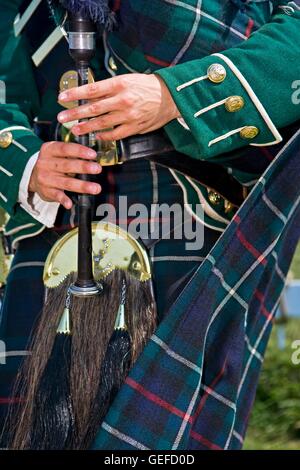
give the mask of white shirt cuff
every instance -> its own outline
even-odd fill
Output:
[[[60,204],[55,202],[47,202],[41,199],[37,193],[29,194],[28,188],[32,172],[38,158],[39,152],[36,152],[29,160],[26,166],[20,183],[19,190],[18,201],[23,209],[39,222],[49,228],[53,227],[56,219],[57,214]]]

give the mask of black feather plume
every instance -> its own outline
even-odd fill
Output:
[[[109,0],[60,0],[61,5],[65,8],[72,13],[80,13],[94,21],[96,23],[110,29],[114,21],[114,17],[112,12],[109,6]]]

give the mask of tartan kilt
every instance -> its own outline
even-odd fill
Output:
[[[0,339],[5,343],[6,355],[6,364],[0,364],[0,435],[9,404],[13,404],[20,397],[12,397],[12,388],[17,371],[24,357],[28,354],[27,347],[30,334],[39,317],[43,305],[44,289],[42,278],[44,263],[49,252],[56,240],[77,222],[77,214],[73,211],[60,210],[54,229],[44,230],[40,235],[20,241],[16,252],[8,279],[0,323]],[[153,279],[155,295],[160,319],[164,317],[165,313],[188,282],[218,238],[220,232],[205,227],[203,248],[186,251],[186,239],[163,239],[159,238],[149,245],[149,255],[152,262]],[[105,168],[106,176],[101,177],[102,193],[95,202],[95,210],[101,204],[110,203],[118,209],[118,197],[126,195],[128,199],[128,206],[135,203],[143,203],[149,210],[152,203],[184,204],[183,193],[180,187],[174,183],[174,178],[167,169],[145,162],[126,163],[126,171],[116,168],[109,170]],[[120,219],[121,215],[117,212],[117,221],[120,225],[125,223]],[[158,220],[159,229],[165,221]],[[143,222],[148,226],[152,218]],[[96,215],[93,220],[100,220]],[[172,191],[168,190],[172,184]]]
[[[109,450],[207,450],[238,449],[242,446],[255,394],[260,369],[279,300],[294,251],[300,236],[300,129],[280,152],[260,179],[245,202],[161,323],[128,376],[99,430],[93,448]]]

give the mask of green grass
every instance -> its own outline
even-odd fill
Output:
[[[286,334],[286,347],[283,351],[278,349],[277,339],[278,329],[283,327],[275,324],[268,346],[257,392],[256,400],[251,417],[244,447],[245,449],[270,450],[295,450],[300,449],[300,399],[299,395],[300,367],[292,364],[291,357],[293,351],[291,345],[293,341],[300,338],[300,320],[293,319],[285,326]],[[300,280],[300,246],[299,244],[291,268],[292,277]]]
[[[267,351],[261,375],[254,407],[250,421],[248,432],[244,448],[247,449],[259,449],[270,450],[287,449],[291,450],[296,449],[300,449],[300,408],[299,389],[300,365],[293,365],[291,358],[294,351],[291,346],[293,341],[300,338],[300,319],[291,319],[284,327],[286,331],[286,346],[284,350],[279,350],[277,343],[277,335],[278,329],[284,326],[275,325]]]
[[[295,279],[300,279],[300,245],[299,245],[294,257],[293,262],[291,266],[291,271]]]

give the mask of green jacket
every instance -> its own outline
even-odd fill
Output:
[[[177,150],[196,159],[208,159],[221,163],[241,182],[250,185],[278,152],[300,119],[300,42],[299,37],[300,15],[300,2],[248,0],[247,4],[238,1],[224,10],[224,2],[217,0],[204,0],[195,7],[195,0],[125,0],[115,7],[119,28],[104,37],[104,51],[98,51],[110,75],[133,72],[158,73],[165,81],[181,113],[182,119],[173,121],[166,126],[166,130]],[[23,34],[15,36],[13,24],[23,0],[0,0],[0,79],[6,83],[6,103],[0,105],[0,204],[11,216],[6,230],[16,240],[39,233],[44,227],[21,207],[18,201],[19,185],[29,158],[40,149],[42,142],[32,131],[33,118],[54,117],[59,109],[56,102],[58,87],[50,87],[45,94],[41,90],[35,74],[41,65],[36,67],[32,60],[28,41]],[[199,200],[199,187],[182,175],[174,175],[191,201]],[[226,217],[224,203],[209,199],[209,193],[202,188],[206,201],[221,218]],[[5,132],[12,132],[13,142],[6,147]]]

